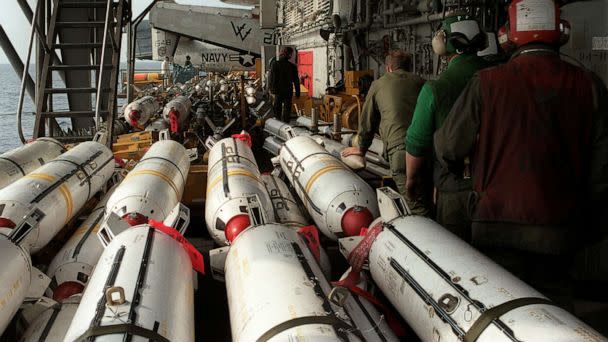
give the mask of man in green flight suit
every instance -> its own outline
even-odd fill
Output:
[[[448,59],[448,67],[437,80],[426,82],[419,95],[411,124],[408,129],[405,141],[406,149],[407,182],[406,186],[409,197],[421,196],[424,180],[423,167],[433,156],[433,135],[442,125],[453,105],[472,76],[479,70],[488,66],[487,62],[477,56],[477,52],[485,48],[487,41],[486,35],[475,20],[466,15],[451,15],[444,20],[440,29],[433,39],[433,50],[437,54]],[[433,174],[433,182],[437,192],[437,212],[436,221],[465,240],[469,238],[470,224],[466,208],[467,199],[472,186],[470,180],[463,177],[464,164],[458,175],[451,173],[434,159]]]
[[[419,215],[427,215],[426,208],[418,199],[407,197],[405,191],[405,144],[403,138],[412,118],[418,94],[424,82],[421,78],[409,72],[411,68],[411,55],[399,50],[393,50],[385,57],[386,73],[372,84],[368,93],[359,119],[358,130],[358,147],[349,147],[342,152],[342,156],[357,155],[365,155],[373,140],[375,133],[378,132],[384,144],[385,156],[389,162],[392,176],[400,193],[404,196],[409,207],[413,212]]]

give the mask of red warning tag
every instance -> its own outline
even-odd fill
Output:
[[[383,228],[382,223],[379,223],[374,226],[368,229],[366,228],[362,229],[361,235],[364,236],[363,240],[352,250],[348,257],[348,261],[352,268],[352,272],[358,273],[362,270],[363,266],[369,255],[369,252],[373,243],[379,234],[382,232]]]
[[[184,237],[175,229],[171,227],[165,225],[161,222],[153,220],[149,220],[148,223],[151,227],[168,235],[176,241],[179,242],[188,254],[190,258],[192,265],[193,269],[200,273],[205,274],[204,265],[204,260],[202,254]]]
[[[320,245],[318,231],[314,225],[309,225],[311,226],[306,226],[302,227],[298,230],[298,234],[305,238],[308,246],[315,258],[317,262],[320,262]]]
[[[125,168],[126,166],[126,165],[125,161],[121,158],[115,156],[114,159],[116,164],[121,168]]]
[[[336,282],[332,282],[332,285],[346,288],[353,293],[365,299],[377,307],[385,316],[389,326],[397,336],[402,337],[405,335],[405,330],[397,317],[391,309],[369,292],[362,289],[357,286],[361,277],[361,273],[364,263],[368,259],[369,253],[373,243],[377,237],[383,230],[383,224],[380,222],[370,228],[362,228],[360,235],[364,237],[362,241],[352,250],[348,257],[348,261],[351,266],[351,269],[345,278]]]

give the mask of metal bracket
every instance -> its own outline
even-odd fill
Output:
[[[30,324],[39,317],[45,311],[59,304],[52,299],[48,297],[44,297],[32,298],[23,302],[21,306],[21,317],[29,324]]]
[[[296,135],[293,130],[291,126],[287,126],[284,130],[288,138],[287,140],[291,139],[292,138],[296,137]]]
[[[171,140],[170,133],[168,129],[164,129],[159,131],[159,141],[167,140]]]
[[[205,147],[208,149],[206,150],[211,150],[215,145],[217,142],[213,137],[209,136],[206,140],[205,143]]]
[[[8,237],[13,243],[22,247],[29,251],[30,246],[26,246],[23,242],[27,242],[27,238],[31,232],[38,228],[40,222],[45,216],[44,212],[43,212],[37,208],[33,208],[19,223],[16,228],[12,229]]]
[[[112,184],[116,185],[122,182],[123,179],[125,178],[126,174],[124,169],[116,169],[112,175],[111,177],[112,183]]]
[[[97,235],[101,242],[104,247],[107,247],[114,238],[116,236],[130,227],[124,220],[113,212],[110,212],[103,221],[103,223],[101,227],[97,233]]]
[[[343,256],[347,259],[352,251],[364,238],[363,236],[351,236],[353,237],[349,237],[338,239],[338,246],[340,251]]]
[[[341,307],[343,307],[350,295],[350,291],[346,288],[339,286],[335,286],[330,292],[328,296],[329,301]]]
[[[280,157],[278,156],[274,156],[276,157],[271,158],[271,161],[272,165],[276,168],[271,172],[273,172],[278,169],[281,170],[280,163]]]
[[[199,157],[197,148],[186,149],[190,162],[195,161]]]
[[[378,207],[379,205],[380,215],[384,222],[388,222],[398,217],[411,215],[411,212],[404,200],[402,196],[394,190],[388,187],[382,187],[377,189]]]
[[[163,223],[164,224],[173,228],[177,230],[180,234],[184,235],[189,225],[190,221],[190,209],[186,206],[179,202],[171,211],[165,219]]]
[[[42,298],[51,281],[51,279],[44,273],[36,267],[32,267],[30,274],[30,285],[27,293],[24,302],[33,302],[37,301]]]
[[[249,226],[257,226],[265,224],[267,220],[265,213],[262,209],[258,195],[247,196],[247,209],[251,224]]]
[[[92,141],[94,141],[104,145],[107,145],[108,139],[108,133],[104,131],[100,131],[96,132],[92,139]]]
[[[316,137],[311,137],[317,144],[324,148],[325,148],[325,142],[322,137],[318,136],[314,136]]]
[[[230,247],[223,247],[221,248],[213,249],[209,251],[209,258],[212,276],[215,280],[225,282],[225,264],[228,253]]]

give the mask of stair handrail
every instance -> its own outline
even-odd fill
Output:
[[[102,49],[100,59],[100,67],[98,77],[98,83],[96,96],[95,115],[95,124],[96,132],[99,131],[100,121],[100,114],[101,96],[103,92],[102,85],[105,60],[105,56],[107,44],[107,40],[108,28],[111,16],[113,0],[107,0],[106,12],[106,16],[104,26],[104,30],[102,42]],[[110,109],[114,106],[113,102],[112,104],[108,104],[108,108]]]
[[[26,139],[23,132],[22,122],[22,118],[23,104],[25,95],[26,79],[29,74],[29,68],[31,59],[31,55],[34,39],[36,32],[36,22],[35,18],[37,18],[39,13],[40,5],[43,1],[37,1],[35,10],[31,25],[30,37],[29,42],[26,58],[24,65],[19,96],[17,112],[17,126],[18,134],[22,144],[26,144]]]

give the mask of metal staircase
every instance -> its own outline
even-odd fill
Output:
[[[37,87],[36,116],[33,137],[50,136],[67,143],[91,140],[104,124],[108,137],[108,144],[111,144],[113,125],[116,112],[116,96],[123,26],[130,20],[128,10],[130,6],[127,0],[51,0],[53,5],[43,45],[45,50],[41,73]],[[66,94],[69,106],[68,110],[53,110],[53,98],[54,94]],[[62,71],[65,81],[65,87],[53,87],[53,76]],[[58,118],[70,118],[72,128],[67,131],[63,130],[57,122]],[[53,56],[54,50],[62,57],[60,64]]]

